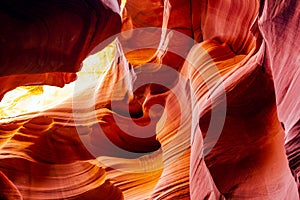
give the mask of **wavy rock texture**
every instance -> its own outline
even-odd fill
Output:
[[[44,109],[8,117],[0,116],[0,199],[112,199],[196,199],[260,199],[293,200],[299,199],[299,99],[297,91],[299,84],[299,22],[300,4],[296,1],[225,1],[151,0],[141,1],[129,0],[121,3],[115,0],[73,0],[68,2],[54,1],[1,1],[0,25],[7,28],[0,30],[0,86],[0,99],[9,91],[19,86],[30,85],[48,85],[59,86],[55,98],[48,96],[54,103]],[[93,65],[92,71],[84,69],[84,65]],[[88,55],[96,53],[83,61]]]
[[[286,133],[286,140],[285,140],[287,152],[289,158],[292,171],[298,184],[298,188],[300,187],[299,182],[300,178],[299,169],[299,157],[300,153],[299,148],[299,134],[300,102],[298,97],[299,85],[300,84],[299,77],[300,70],[298,65],[299,57],[298,33],[300,29],[299,26],[299,17],[300,4],[296,1],[284,1],[282,2],[266,1],[262,5],[261,11],[259,14],[259,26],[264,38],[266,55],[265,58],[265,63],[272,72],[273,77],[277,103],[279,120],[281,121]],[[285,26],[281,27],[282,23]]]
[[[105,3],[94,0],[82,1],[74,0],[66,2],[54,1],[32,2],[34,1],[5,1],[1,1],[1,14],[0,23],[3,28],[1,32],[1,67],[0,71],[1,87],[0,99],[2,99],[4,93],[17,87],[23,85],[44,84],[53,85],[61,87],[65,84],[73,81],[77,77],[74,73],[80,69],[81,63],[91,50],[99,43],[120,31],[121,27],[121,22],[118,2]],[[28,78],[28,74],[39,74],[39,75]]]

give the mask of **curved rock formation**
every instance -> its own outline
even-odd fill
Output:
[[[70,1],[66,2],[54,1],[33,2],[33,1],[6,1],[1,1],[1,17],[0,24],[2,28],[1,35],[1,55],[0,66],[1,88],[0,99],[8,91],[22,85],[40,85],[47,84],[61,87],[65,84],[74,81],[76,75],[71,73],[79,71],[81,67],[81,63],[94,47],[103,41],[120,31],[121,27],[121,21],[119,13],[119,5],[117,1],[111,1],[111,2],[91,0],[87,1]],[[28,74],[38,74],[29,78]],[[54,74],[49,72],[55,72]]]
[[[259,26],[264,39],[266,51],[265,60],[266,65],[272,72],[274,83],[278,112],[278,116],[286,133],[286,140],[285,138],[287,153],[290,161],[290,165],[298,185],[298,189],[300,187],[299,182],[300,178],[299,169],[299,134],[300,102],[297,95],[300,82],[299,77],[300,70],[298,65],[299,57],[299,40],[298,42],[299,34],[299,14],[300,4],[296,1],[285,1],[281,2],[271,1],[263,1],[261,11],[259,14]]]
[[[0,147],[0,199],[110,199],[114,200],[123,199],[260,199],[293,200],[299,199],[299,99],[297,95],[299,67],[298,25],[300,4],[294,0],[276,1],[226,1],[154,0],[121,2],[116,0],[73,0],[68,2],[52,1],[1,1],[0,25],[7,28],[0,31],[0,100]],[[60,86],[48,94],[45,85]],[[18,94],[13,89],[19,86],[29,86],[21,88],[24,93]],[[31,104],[35,104],[36,109],[25,109]],[[43,98],[45,107],[38,107]]]

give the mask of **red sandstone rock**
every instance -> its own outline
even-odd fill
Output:
[[[0,121],[0,197],[4,199],[154,199],[289,199],[298,199],[297,186],[299,182],[299,123],[297,87],[299,83],[298,75],[299,69],[297,62],[300,50],[297,45],[299,3],[292,1],[277,2],[273,1],[188,1],[183,0],[155,1],[127,1],[123,14],[122,30],[118,1],[76,1],[68,2],[19,2],[17,7],[14,0],[1,2],[0,24],[8,24],[7,28],[0,31],[1,52],[0,67],[0,98],[8,91],[20,85],[45,84],[60,86],[75,80],[81,63],[94,47],[116,33],[122,31],[114,44],[116,51],[112,62],[101,79],[77,80],[73,94],[49,109]],[[135,33],[134,28],[146,28],[150,26],[163,29],[151,29]],[[157,49],[163,40],[167,48]],[[150,34],[151,30],[156,30],[154,36]],[[297,180],[294,180],[288,164]],[[95,50],[101,50],[106,44]]]
[[[2,99],[4,93],[17,87],[23,85],[49,84],[61,87],[65,84],[73,81],[75,75],[70,73],[79,71],[81,67],[81,63],[94,47],[109,37],[112,42],[113,38],[110,37],[119,32],[121,28],[121,21],[119,13],[119,6],[117,1],[98,1],[94,0],[84,1],[78,0],[65,2],[55,1],[31,2],[23,1],[1,1],[0,24],[2,28],[0,34],[0,50],[1,54],[0,65],[0,78],[1,86],[0,99]],[[39,74],[41,75],[27,77],[30,74]],[[54,71],[55,74],[49,73]]]
[[[273,75],[276,98],[276,102],[278,110],[278,116],[286,132],[286,147],[291,167],[299,188],[300,188],[299,179],[300,179],[299,156],[299,139],[300,135],[299,130],[300,106],[299,91],[300,84],[299,51],[299,33],[300,29],[299,24],[300,17],[299,15],[300,3],[297,1],[287,1],[279,2],[268,0],[261,4],[261,11],[259,14],[259,27],[263,36],[265,45],[265,54],[264,61],[268,69],[271,70]]]

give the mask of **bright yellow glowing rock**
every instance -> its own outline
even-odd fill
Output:
[[[116,44],[117,43],[113,42],[101,51],[95,54],[88,56],[83,62],[83,66],[81,70],[77,73],[78,79],[74,82],[67,84],[62,88],[57,87],[53,86],[42,85],[34,86],[21,86],[11,91],[7,92],[3,98],[0,103],[0,120],[18,116],[34,112],[37,112],[45,110],[55,106],[68,98],[71,98],[74,93],[74,85],[77,83],[85,86],[89,85],[86,83],[91,83],[100,79],[106,71],[111,65],[115,57],[116,51]]]

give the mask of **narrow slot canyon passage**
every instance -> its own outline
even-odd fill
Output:
[[[160,0],[88,0],[50,1],[0,0],[0,112],[0,200],[144,200],[148,199],[161,200],[298,200],[300,189],[300,95],[300,3],[296,0],[239,0]]]

